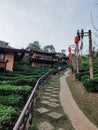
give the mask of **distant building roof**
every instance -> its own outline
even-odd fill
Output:
[[[10,43],[3,41],[0,40],[0,48],[4,48],[13,49],[15,48],[13,48],[7,44],[9,44]]]
[[[41,53],[49,55],[53,55],[57,53],[53,52],[47,52],[43,50],[38,50],[32,49],[29,47],[25,49],[27,50],[25,51],[30,52],[34,52]]]

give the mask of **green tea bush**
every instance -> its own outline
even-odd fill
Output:
[[[29,95],[32,89],[32,87],[30,86],[19,86],[5,85],[0,85],[0,95],[5,96],[12,94],[16,94],[25,95]]]
[[[20,85],[22,86],[27,85],[35,87],[33,86],[35,85],[37,80],[34,78],[21,78],[14,81],[11,81],[9,82],[11,86],[12,85],[19,86]]]
[[[75,73],[75,77],[79,80],[81,80],[81,73]]]
[[[95,73],[93,74],[98,74],[98,70],[96,69],[95,68],[93,72]]]
[[[34,86],[39,78],[42,76],[40,75],[37,75],[33,76],[21,76],[21,78],[19,78],[17,77],[16,79],[12,80],[2,80],[0,83],[0,84],[5,85],[9,84],[10,85],[20,86],[21,84],[21,86],[28,85],[34,87]]]
[[[3,76],[0,76],[0,81],[8,80],[12,80],[11,81],[16,79],[16,77]]]
[[[9,77],[7,76],[12,77],[23,76],[23,75],[18,73],[14,71],[8,71],[10,72],[0,73],[0,75],[5,76],[6,76]]]
[[[91,79],[89,78],[84,80],[83,85],[84,83],[84,87],[85,87],[87,91],[92,92],[98,92],[98,77],[96,77]]]
[[[16,109],[10,106],[10,107],[2,105],[0,105],[0,130],[12,130],[13,127],[19,115],[19,111],[16,111]]]
[[[12,95],[4,96],[0,96],[0,104],[8,106],[18,107],[22,108],[24,105],[23,101],[23,97],[19,95],[18,95],[10,94]]]
[[[79,80],[81,81],[83,76],[86,76],[84,75],[89,76],[89,71],[87,71],[83,72],[75,73],[75,77]]]
[[[28,73],[34,75],[41,74],[42,75],[49,71],[51,69],[49,68],[43,68],[37,67],[33,67],[30,65],[23,64],[21,65],[22,64],[18,65],[20,64],[14,66],[14,71],[15,71],[22,74],[27,74]]]
[[[25,104],[28,99],[29,95],[30,95],[33,88],[30,86],[25,85],[27,86],[19,86],[5,85],[1,85],[0,88],[0,95],[5,96],[7,96],[11,94],[21,95],[23,98],[23,103]]]
[[[88,79],[90,79],[90,76],[88,75],[83,75],[81,78],[82,83],[83,82]]]
[[[0,104],[3,104],[1,105],[0,106],[0,130],[12,130],[15,123],[20,113],[21,108],[22,108],[28,99],[28,98],[32,91],[34,86],[39,78],[43,75],[49,71],[50,71],[50,68],[48,68],[32,67],[27,61],[27,59],[24,60],[24,61],[20,63],[18,62],[14,64],[14,71],[12,72],[7,71],[4,73],[0,73]],[[23,63],[27,62],[26,63],[26,64]],[[8,107],[9,106],[11,107]]]
[[[80,67],[81,71],[88,71],[89,69],[89,60],[82,60]]]
[[[93,75],[95,76],[93,77],[98,77],[98,73]]]

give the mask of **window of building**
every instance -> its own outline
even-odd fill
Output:
[[[4,56],[6,56],[2,53],[0,53],[0,60],[4,61],[2,60],[4,60]]]

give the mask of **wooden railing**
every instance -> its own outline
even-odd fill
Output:
[[[25,106],[18,119],[13,129],[14,130],[28,130],[28,129],[30,125],[31,124],[32,124],[33,113],[35,104],[35,102],[37,98],[41,84],[43,84],[45,80],[47,80],[50,76],[52,72],[51,70],[50,72],[49,72],[44,75],[39,79],[38,80],[29,98]]]

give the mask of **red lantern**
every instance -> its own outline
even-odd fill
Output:
[[[71,47],[68,47],[68,51],[70,55],[71,53]]]
[[[80,39],[79,35],[78,37],[77,35],[74,39],[74,43],[77,44],[79,43]]]

